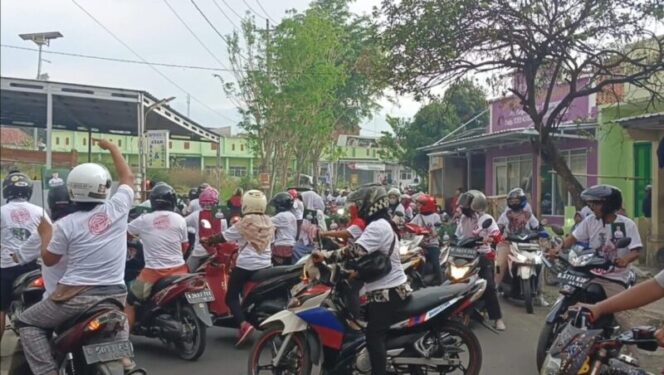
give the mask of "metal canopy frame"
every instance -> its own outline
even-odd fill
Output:
[[[652,130],[664,130],[664,112],[660,112],[656,113],[653,113],[629,117],[618,119],[614,121],[624,127],[629,129]]]

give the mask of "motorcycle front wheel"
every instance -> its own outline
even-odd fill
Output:
[[[547,355],[547,353],[554,339],[554,324],[546,322],[539,335],[536,354],[536,358],[538,371],[540,371]]]
[[[181,314],[181,322],[187,331],[187,339],[175,343],[178,356],[183,359],[193,361],[198,359],[203,353],[206,347],[206,326],[196,315],[193,309],[189,304],[182,307]]]
[[[451,359],[458,359],[460,364],[454,367],[446,366],[436,369],[442,374],[450,374],[479,375],[482,363],[482,351],[480,343],[477,337],[470,328],[457,321],[447,321],[438,329],[439,345],[440,353],[436,353]],[[417,373],[415,370],[410,373]]]
[[[526,310],[528,314],[533,314],[534,312],[533,292],[531,283],[531,279],[525,280],[521,279],[521,290],[524,299]]]
[[[283,328],[281,325],[272,325],[265,330],[252,347],[249,357],[248,366],[248,374],[253,375],[265,374],[282,375],[307,375],[311,373],[312,365],[310,356],[304,334],[300,333],[293,333],[288,341],[282,334]],[[280,362],[276,364],[271,363],[279,351],[283,352]]]

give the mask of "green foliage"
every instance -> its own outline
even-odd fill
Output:
[[[477,84],[470,80],[462,80],[451,85],[446,92],[442,99],[432,101],[420,108],[412,120],[390,117],[386,118],[394,134],[384,132],[379,142],[382,148],[382,157],[395,160],[414,169],[421,176],[425,176],[428,169],[428,158],[424,152],[417,149],[429,145],[448,134],[459,126],[467,122],[487,108],[486,95]],[[484,126],[488,123],[488,113],[484,113],[465,128]]]

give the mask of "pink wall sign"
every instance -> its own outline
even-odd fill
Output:
[[[529,115],[524,112],[521,108],[520,101],[516,98],[512,96],[496,100],[491,103],[491,123],[490,132],[495,132],[518,129],[524,129],[532,127],[533,123]],[[596,111],[594,107],[594,99],[592,104],[589,96],[574,99],[563,117],[563,122],[572,122],[593,119],[596,117]],[[554,89],[549,106],[549,112],[566,96],[569,91],[569,85],[566,84],[562,85],[557,85]],[[543,97],[538,100],[538,107],[541,108],[543,104],[544,98]],[[579,87],[584,83],[586,82],[582,82]]]

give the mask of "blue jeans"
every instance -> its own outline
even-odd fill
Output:
[[[297,242],[294,247],[293,251],[292,262],[295,263],[301,258],[306,255],[311,253],[314,249],[314,244],[305,245],[301,242]]]
[[[427,263],[431,264],[433,276],[434,276],[433,281],[434,285],[440,285],[442,282],[442,269],[440,263],[440,255],[441,251],[439,246],[426,246],[425,249],[425,256]]]

